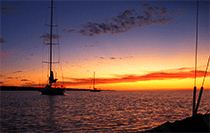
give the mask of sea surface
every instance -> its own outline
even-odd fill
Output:
[[[148,91],[130,92],[104,91],[99,93],[80,91],[67,91],[65,96],[48,96],[40,95],[40,93],[35,91],[2,91],[0,98],[1,102],[0,111],[0,132],[4,133],[5,132],[56,132],[88,132],[92,133],[99,132],[133,132],[140,131],[154,127],[168,121],[172,122],[186,117],[191,115],[192,97],[192,91]],[[204,91],[199,111],[201,113],[205,113],[210,110],[210,91]]]

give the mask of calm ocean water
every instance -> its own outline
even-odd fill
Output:
[[[6,91],[1,92],[1,105],[0,112],[1,110],[0,126],[1,132],[132,132],[144,130],[161,124],[167,121],[174,121],[191,115],[192,91],[151,91],[129,92],[102,92],[98,93],[84,92],[66,92],[66,96],[42,96],[39,92],[21,91],[10,92]],[[206,113],[210,108],[210,91],[204,91],[199,112]]]

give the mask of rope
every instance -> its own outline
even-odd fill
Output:
[[[202,87],[204,86],[206,76],[207,76],[208,69],[210,60],[210,54],[208,59],[206,68],[205,73],[203,78]]]
[[[199,95],[197,103],[195,110],[195,114],[197,114],[197,113],[200,103],[202,95],[202,94],[204,87],[203,87],[207,73],[210,59],[210,56],[209,56],[206,68],[203,80],[202,84]]]
[[[201,99],[203,90],[204,90],[204,87],[203,87],[207,73],[210,59],[210,55],[207,62],[207,64],[205,72],[203,79],[202,85],[200,91],[197,103],[195,110],[195,113],[196,115],[200,104]]]
[[[56,27],[55,29],[54,27],[56,34],[54,34],[58,36],[56,39],[57,43],[56,41],[57,46],[56,44],[57,47],[55,47],[59,50],[57,51],[58,53],[58,64],[57,68],[58,72],[59,73],[61,74],[58,74],[58,78],[61,78],[61,84],[59,84],[61,88],[64,84],[64,80],[63,71],[63,66],[62,61],[61,54],[60,50],[61,52],[60,38],[59,34],[58,23],[56,11],[54,13],[55,18],[54,16],[54,20]],[[56,7],[54,7],[54,10],[56,10]]]

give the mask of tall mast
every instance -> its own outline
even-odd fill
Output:
[[[196,113],[195,109],[196,111],[196,93],[197,89],[196,85],[197,71],[197,55],[198,51],[197,53],[198,49],[198,13],[199,5],[199,1],[197,1],[196,4],[196,10],[197,8],[196,13],[196,37],[195,52],[195,69],[194,78],[194,82],[193,97],[193,104],[192,111],[192,115],[195,115]]]
[[[93,89],[95,89],[95,71],[93,74]]]
[[[53,43],[52,45],[53,41],[53,7],[54,9],[53,5],[53,3],[54,5],[53,0],[51,0],[51,5],[50,10],[51,8],[50,15],[50,45],[49,43],[50,47],[50,62],[49,60],[50,66],[50,76],[51,78],[52,66],[53,58],[52,53],[53,55],[52,51],[53,53],[52,47]],[[51,88],[52,84],[52,81],[49,80],[50,86]]]

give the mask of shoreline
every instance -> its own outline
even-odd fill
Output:
[[[39,90],[43,89],[45,88],[31,87],[26,87],[12,86],[0,86],[0,91],[41,91]],[[78,88],[65,88],[65,91],[89,91],[92,89]],[[114,90],[100,90],[103,91],[116,91]]]

